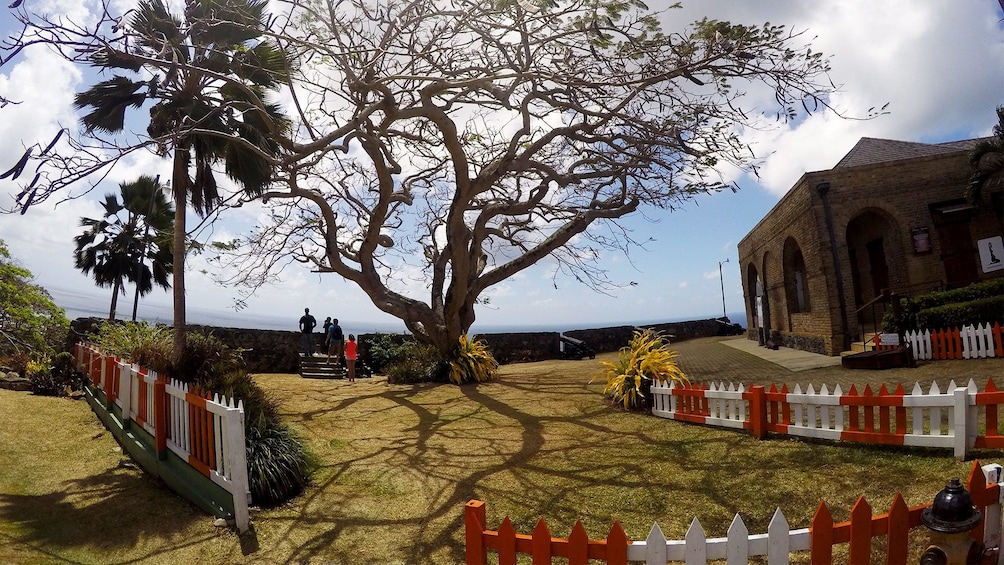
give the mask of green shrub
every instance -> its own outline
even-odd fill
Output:
[[[20,352],[13,352],[0,358],[0,365],[8,370],[16,373],[21,377],[26,377],[28,365],[32,360],[31,356],[28,353],[19,351]]]
[[[487,348],[484,340],[472,340],[465,334],[460,336],[458,346],[448,360],[448,375],[450,382],[458,385],[470,382],[484,382],[492,379],[496,376],[499,365]]]
[[[442,363],[440,354],[436,348],[432,346],[412,341],[405,341],[397,351],[396,356],[385,369],[389,384],[408,384],[433,381],[437,375],[442,372],[440,368]]]
[[[962,303],[944,305],[921,310],[917,314],[917,327],[932,330],[939,329],[960,328],[966,325],[992,324],[996,322],[1004,322],[1004,295],[974,300]]]
[[[311,462],[308,455],[300,440],[289,427],[273,419],[266,418],[262,415],[256,418],[248,418],[246,428],[246,454],[248,465],[249,483],[253,504],[260,506],[276,506],[300,494],[309,482]]]
[[[963,288],[934,292],[919,296],[914,299],[918,310],[925,310],[949,304],[967,302],[987,298],[1004,295],[1004,277],[971,284]]]
[[[910,299],[901,299],[899,316],[895,316],[891,309],[884,315],[882,323],[883,331],[892,333],[926,329],[931,330],[999,322],[1004,324],[1004,278],[998,278],[947,291],[933,292]]]
[[[61,352],[49,362],[48,358],[43,357],[37,361],[32,361],[27,364],[26,373],[33,394],[47,396],[65,396],[68,392],[81,390],[83,386],[83,374],[76,370],[76,363],[73,355],[67,352]]]
[[[189,332],[186,335],[186,344],[184,354],[177,364],[172,364],[168,372],[173,378],[205,388],[215,390],[216,386],[224,386],[229,376],[235,373],[246,373],[246,367],[240,352],[230,348],[212,334],[205,334]]]
[[[366,349],[370,367],[375,372],[382,372],[389,366],[403,358],[407,351],[407,344],[415,342],[411,336],[401,334],[377,333],[366,337]]]
[[[686,376],[676,362],[676,352],[670,350],[668,341],[664,341],[663,335],[659,332],[649,329],[644,331],[635,331],[628,346],[621,348],[616,362],[602,361],[600,366],[604,367],[590,382],[603,378],[605,382],[603,393],[614,402],[621,405],[626,409],[642,409],[646,407],[646,393],[653,382],[682,382],[686,380]]]
[[[104,322],[99,326],[97,334],[91,339],[104,353],[128,359],[132,362],[166,375],[170,368],[173,332],[170,327],[163,325],[152,325],[146,322]]]

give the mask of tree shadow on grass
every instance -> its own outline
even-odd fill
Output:
[[[162,549],[155,549],[145,558],[151,558],[180,548],[176,543],[165,543],[188,528],[195,520],[204,519],[200,511],[168,490],[155,479],[139,471],[120,468],[109,468],[105,472],[85,478],[64,481],[58,491],[36,495],[21,495],[0,493],[0,521],[13,524],[20,533],[13,542],[17,545],[25,545],[53,560],[64,560],[59,554],[77,549],[113,552],[134,547],[141,541],[149,542],[150,538],[166,540]],[[196,544],[202,541],[189,539],[184,545]]]
[[[393,410],[407,409],[410,417],[392,416],[410,425],[394,432],[392,437],[380,437],[375,429],[372,436],[357,440],[360,449],[325,466],[327,476],[305,496],[301,513],[288,524],[288,535],[320,527],[323,531],[300,543],[288,560],[297,562],[326,556],[336,543],[341,553],[354,543],[348,533],[374,527],[398,529],[399,551],[407,563],[425,563],[430,555],[449,553],[454,562],[463,562],[463,505],[472,498],[486,499],[498,507],[546,508],[549,522],[570,525],[582,515],[582,490],[645,493],[641,498],[662,501],[661,490],[686,486],[667,479],[656,483],[647,478],[647,461],[616,450],[619,443],[629,442],[664,451],[669,458],[686,458],[709,438],[681,438],[668,445],[665,439],[653,437],[642,424],[636,429],[613,429],[589,416],[608,412],[597,399],[600,392],[586,382],[556,381],[542,395],[539,384],[516,379],[484,385],[468,385],[459,388],[461,398],[429,401],[415,395],[416,389],[397,388],[335,400],[328,408],[304,411],[304,423],[323,417],[337,417],[343,423],[358,417],[360,426]],[[443,489],[428,495],[421,516],[395,517],[384,513],[342,509],[353,491],[346,483],[364,475],[364,490],[392,478],[396,472],[421,476]],[[466,451],[452,441],[470,440],[478,446]],[[557,440],[548,433],[557,426],[565,430]],[[496,437],[491,430],[506,427],[508,435]],[[527,403],[510,403],[512,395],[531,400]],[[365,443],[377,441],[385,444],[368,450]],[[609,457],[592,457],[612,448]],[[380,402],[380,408],[364,406],[371,401]],[[512,486],[499,487],[499,480],[510,481]],[[548,411],[547,402],[562,403]],[[343,412],[351,407],[358,411],[350,415]],[[618,517],[614,516],[604,526],[608,528]],[[567,535],[567,531],[554,530],[555,535]],[[589,533],[603,537],[606,531]]]

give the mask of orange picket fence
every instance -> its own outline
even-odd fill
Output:
[[[952,449],[959,460],[966,459],[973,448],[1004,448],[1004,432],[999,421],[999,407],[1004,404],[1004,391],[999,391],[991,378],[982,392],[972,380],[963,388],[952,381],[944,392],[935,381],[926,391],[917,382],[908,393],[901,384],[891,391],[883,384],[876,393],[869,384],[860,393],[854,385],[846,394],[838,384],[831,389],[824,385],[817,391],[811,383],[804,391],[798,383],[792,390],[787,385],[766,387],[727,383],[653,383],[650,390],[653,416],[704,425],[749,430],[758,438],[766,439],[769,433],[826,440]]]
[[[873,515],[869,502],[860,497],[852,508],[849,521],[835,523],[824,501],[820,503],[810,527],[791,531],[780,509],[776,510],[765,534],[749,534],[740,516],[736,515],[725,538],[708,538],[696,517],[683,540],[667,540],[658,525],[654,523],[646,540],[635,541],[628,538],[618,521],[611,527],[606,539],[590,539],[581,523],[577,521],[568,538],[553,538],[544,520],[540,519],[531,534],[518,534],[507,515],[497,530],[486,529],[486,507],[484,501],[472,500],[465,505],[466,565],[487,565],[489,551],[496,552],[498,565],[515,565],[519,555],[529,555],[534,565],[550,564],[555,557],[570,565],[585,565],[598,561],[611,565],[623,565],[634,562],[663,565],[669,562],[704,563],[721,559],[729,563],[746,563],[750,557],[766,557],[769,564],[788,563],[791,553],[808,552],[813,565],[833,563],[833,547],[847,543],[847,563],[872,563],[873,538],[884,538],[886,563],[907,563],[909,547],[908,540],[911,530],[921,526],[921,513],[930,503],[909,507],[897,492],[888,513]],[[970,537],[987,545],[984,555],[990,558],[998,554],[1001,533],[1001,465],[982,466],[975,461],[966,484],[974,505],[984,515],[981,524],[970,532]]]
[[[960,328],[914,331],[907,332],[903,337],[905,344],[909,345],[916,360],[947,360],[1004,357],[1004,329],[999,322],[992,324],[968,325]],[[872,341],[875,350],[893,349],[899,346],[899,337],[895,335],[879,334]],[[892,343],[885,343],[887,336]]]

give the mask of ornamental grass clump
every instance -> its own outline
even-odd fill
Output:
[[[460,337],[458,346],[453,355],[448,361],[448,375],[450,382],[460,385],[469,382],[483,382],[491,380],[496,376],[499,366],[483,340],[473,340],[463,333]]]
[[[603,378],[606,382],[602,393],[614,402],[621,405],[626,409],[638,409],[645,408],[646,393],[653,382],[684,382],[688,379],[676,362],[677,353],[669,349],[669,343],[660,332],[649,329],[644,331],[635,331],[628,346],[621,348],[616,362],[601,361],[602,370],[590,382]]]

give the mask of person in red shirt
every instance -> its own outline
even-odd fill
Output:
[[[357,357],[357,343],[353,334],[349,334],[348,340],[345,344],[344,351],[348,373],[348,378],[349,382],[355,382],[355,365]]]

